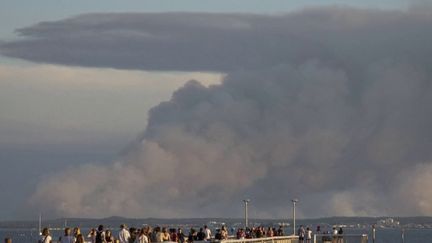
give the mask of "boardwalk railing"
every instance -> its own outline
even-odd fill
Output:
[[[293,235],[289,236],[285,236],[269,237],[262,238],[244,239],[231,239],[219,241],[222,243],[298,243],[298,236],[294,236]]]
[[[313,236],[312,243],[368,243],[368,234],[345,234],[341,236],[337,236],[333,237],[332,235],[328,234],[315,234]],[[214,243],[299,243],[298,236],[290,235],[292,236],[284,236],[270,237],[247,239],[232,239],[224,240],[218,241],[220,240],[211,241]],[[209,241],[195,241],[192,243],[209,243]],[[59,243],[61,242],[53,240],[52,243]],[[175,242],[164,242],[167,243],[177,243]],[[305,239],[303,243],[308,243]]]
[[[342,234],[344,235],[333,236],[329,234],[315,234],[313,238],[313,242],[316,243],[368,243],[368,235],[366,234]]]
[[[312,242],[315,243],[368,243],[368,234],[345,234],[333,237],[332,235],[326,234],[317,234],[313,236]],[[299,243],[298,236],[288,236],[268,237],[264,238],[242,239],[233,239],[223,240],[219,243]],[[306,239],[304,242],[307,243]]]

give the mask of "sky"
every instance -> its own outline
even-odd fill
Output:
[[[432,179],[431,129],[432,115],[428,106],[432,102],[430,44],[432,40],[430,6],[420,1],[277,1],[240,0],[234,1],[47,1],[30,2],[5,0],[1,2],[0,20],[0,188],[9,198],[0,202],[2,220],[36,218],[39,211],[50,217],[205,217],[242,216],[241,199],[251,198],[251,216],[263,218],[290,218],[290,198],[300,198],[299,217],[312,218],[325,216],[432,215],[432,191],[424,188]]]

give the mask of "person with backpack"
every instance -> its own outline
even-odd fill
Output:
[[[96,233],[95,243],[106,243],[105,236],[104,226],[99,224],[98,229]]]
[[[301,225],[298,230],[299,242],[300,243],[304,243],[305,235],[305,230],[303,226],[304,225]]]

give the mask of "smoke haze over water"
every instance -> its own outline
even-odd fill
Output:
[[[227,73],[221,85],[206,86],[192,80],[174,93],[171,99],[151,109],[147,126],[135,145],[130,148],[127,154],[110,164],[102,165],[89,164],[65,171],[39,183],[29,202],[33,208],[43,208],[54,216],[83,216],[87,217],[116,215],[134,217],[150,217],[238,216],[242,197],[251,198],[256,217],[288,217],[289,200],[293,197],[300,198],[299,210],[303,217],[338,215],[432,215],[432,190],[429,186],[432,179],[432,109],[432,58],[432,11],[382,11],[332,7],[309,9],[284,15],[217,14],[192,13],[89,14],[55,22],[47,22],[19,30],[22,39],[1,44],[0,50],[3,55],[39,62],[71,65],[127,69],[193,71],[206,71]]]

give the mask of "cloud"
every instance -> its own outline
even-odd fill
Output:
[[[0,50],[3,55],[39,62],[96,67],[108,67],[126,69],[201,71],[227,72],[242,69],[260,69],[282,64],[300,64],[312,58],[318,58],[322,61],[335,66],[355,64],[366,65],[370,62],[387,58],[398,58],[403,57],[409,61],[421,61],[431,63],[428,54],[432,49],[426,44],[432,41],[432,35],[428,30],[430,14],[414,10],[410,12],[361,10],[336,7],[332,8],[314,8],[285,15],[222,14],[198,13],[150,13],[88,14],[53,22],[43,22],[17,31],[21,38],[15,41],[0,44]]]
[[[170,99],[151,109],[147,126],[139,140],[125,156],[105,167],[89,165],[70,170],[41,182],[30,200],[33,207],[46,208],[54,215],[80,216],[103,216],[108,214],[130,216],[161,216],[168,217],[241,215],[234,205],[244,197],[250,197],[259,214],[280,217],[280,211],[285,210],[291,197],[300,197],[299,211],[305,217],[336,215],[394,215],[431,214],[431,208],[424,204],[432,193],[420,187],[429,177],[432,115],[429,106],[432,101],[431,74],[432,32],[428,27],[432,22],[432,15],[421,11],[386,11],[339,8],[315,8],[280,16],[264,15],[172,13],[158,14],[89,14],[61,21],[42,23],[19,31],[25,38],[1,45],[1,51],[6,55],[41,62],[133,69],[164,70],[207,70],[227,73],[222,84],[206,86],[192,80],[176,91]],[[408,195],[414,203],[407,204],[404,198]]]

